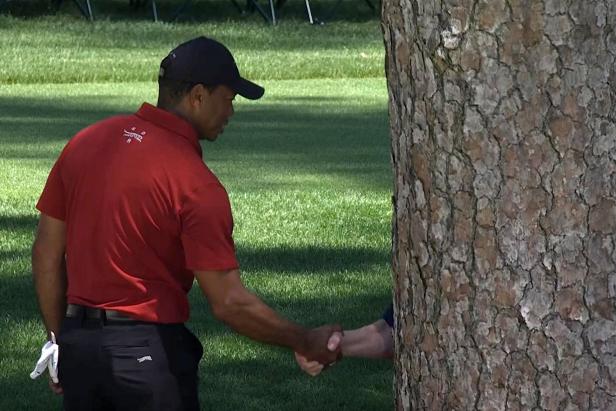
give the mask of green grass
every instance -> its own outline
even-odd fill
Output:
[[[142,101],[155,101],[156,88],[151,71],[171,44],[198,33],[217,33],[217,37],[234,44],[240,65],[265,85],[267,95],[257,103],[238,99],[235,117],[216,143],[204,145],[204,159],[226,185],[234,208],[236,245],[245,283],[287,317],[312,327],[337,320],[349,329],[375,320],[391,299],[390,260],[391,180],[389,158],[386,85],[382,75],[378,22],[338,23],[323,27],[281,25],[273,29],[256,20],[224,26],[218,23],[165,25],[143,22],[103,21],[90,28],[78,19],[64,16],[59,23],[50,17],[27,19],[0,17],[0,51],[13,63],[0,65],[0,325],[0,410],[47,410],[60,408],[60,399],[49,393],[44,379],[29,381],[28,374],[37,359],[43,337],[30,276],[29,250],[36,224],[35,205],[49,170],[65,142],[80,128],[110,115],[135,111]],[[214,319],[196,287],[191,293],[192,318],[189,325],[204,343],[205,353],[200,369],[200,390],[204,410],[384,410],[392,407],[392,368],[390,362],[347,359],[315,379],[300,372],[288,351],[258,344],[235,334]],[[353,55],[362,45],[351,33],[368,36],[365,42],[373,51],[375,72],[355,67]],[[135,55],[139,64],[118,66],[116,73],[99,61],[123,61],[126,55]],[[285,32],[284,46],[262,53],[274,35]],[[53,56],[61,50],[71,56],[71,71]],[[331,67],[322,67],[315,54],[331,56]],[[78,33],[92,29],[91,46]],[[310,46],[303,44],[308,33],[316,33]],[[249,62],[260,60],[272,68],[252,66]],[[277,55],[277,62],[268,62],[262,54]],[[326,35],[325,29],[338,33],[336,38]],[[24,45],[30,52],[20,55],[19,49]]]
[[[226,44],[234,54],[243,74],[249,78],[258,79],[357,78],[383,76],[383,47],[378,25],[374,20],[362,22],[337,22],[321,26],[311,26],[297,19],[286,21],[275,27],[267,26],[260,20],[217,22],[199,25],[162,23],[156,24],[145,21],[97,21],[93,23],[65,16],[52,16],[33,21],[0,16],[0,53],[5,64],[0,65],[0,84],[47,83],[154,81],[158,73],[158,63],[175,45],[198,35],[214,37]],[[49,33],[54,33],[52,42],[49,38]]]

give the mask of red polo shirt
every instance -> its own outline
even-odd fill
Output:
[[[191,125],[179,117],[145,103],[136,114],[109,118],[84,129],[68,142],[51,171],[37,207],[43,213],[66,222],[67,232],[66,254],[68,279],[67,299],[69,303],[118,310],[141,320],[164,323],[185,322],[190,315],[187,294],[193,283],[193,270],[226,270],[238,267],[232,237],[233,223],[230,205],[226,191],[219,181],[203,162],[197,134]]]

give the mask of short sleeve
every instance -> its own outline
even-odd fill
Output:
[[[232,235],[233,231],[233,221],[229,199],[225,190],[220,184],[208,184],[189,194],[183,203],[180,213],[181,225],[181,239],[185,256],[186,268],[190,270],[230,270],[238,267]]]
[[[393,304],[390,304],[390,305],[386,310],[383,315],[383,319],[389,326],[393,328],[394,324],[393,315]]]
[[[51,217],[64,221],[66,217],[66,194],[64,185],[61,174],[61,167],[63,156],[61,155],[52,168],[42,193],[36,205],[36,208],[43,213]]]

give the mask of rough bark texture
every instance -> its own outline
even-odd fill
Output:
[[[566,410],[616,410],[616,0],[383,0],[383,15],[395,183],[393,240],[395,281],[397,409]]]

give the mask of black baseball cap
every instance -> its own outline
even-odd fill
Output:
[[[264,93],[264,88],[240,76],[239,70],[231,53],[224,45],[213,39],[201,36],[181,44],[171,51],[161,62],[159,74],[159,79],[169,79],[173,80],[200,83],[209,86],[226,85],[238,94],[248,99],[255,100],[261,98]]]

